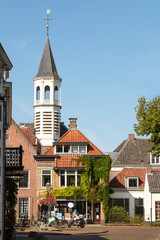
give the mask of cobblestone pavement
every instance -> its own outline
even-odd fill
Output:
[[[37,239],[49,240],[55,240],[53,239],[60,240],[154,240],[158,239],[158,236],[160,232],[160,228],[156,227],[157,228],[151,227],[127,226],[91,226],[87,226],[83,229],[79,228],[69,229],[63,229],[62,231],[58,231],[54,230],[49,232],[50,231],[46,231],[38,234],[42,237]],[[16,234],[16,240],[31,239],[29,240],[36,239],[36,238],[31,237],[29,233],[25,231],[26,232],[21,232]],[[36,230],[34,228],[30,230],[32,231]]]

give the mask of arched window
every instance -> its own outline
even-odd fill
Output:
[[[36,90],[36,100],[40,100],[40,87],[38,86]]]
[[[50,87],[49,86],[45,86],[45,98],[46,100],[50,99]]]
[[[58,87],[56,86],[54,90],[54,100],[57,101],[58,101]]]

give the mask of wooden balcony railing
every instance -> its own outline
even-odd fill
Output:
[[[9,147],[5,148],[5,160],[6,166],[7,168],[12,167],[12,168],[15,167],[15,168],[22,167],[22,146],[18,147]]]

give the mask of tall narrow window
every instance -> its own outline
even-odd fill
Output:
[[[38,85],[36,92],[36,100],[40,100],[40,87]]]
[[[29,215],[29,199],[27,198],[19,198],[19,217],[23,216],[28,217]]]
[[[50,87],[49,86],[45,86],[45,99],[48,100],[50,99]]]
[[[58,101],[58,87],[56,86],[54,90],[54,100],[57,101]]]

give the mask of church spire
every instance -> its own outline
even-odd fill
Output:
[[[51,19],[49,19],[48,16],[51,10],[47,9],[47,17],[48,18],[44,19],[47,23],[46,27],[47,29],[47,37],[45,45],[43,52],[43,53],[39,67],[38,72],[35,78],[44,77],[59,77],[57,71],[55,63],[52,52],[50,44],[48,35],[49,27],[49,21],[53,20]]]
[[[45,46],[43,52],[43,53],[39,67],[38,72],[35,78],[44,77],[59,77],[57,71],[55,63],[52,52],[49,40],[49,39],[48,35],[46,41]]]

